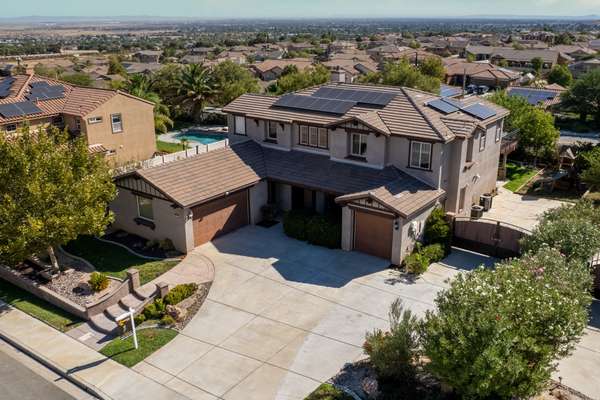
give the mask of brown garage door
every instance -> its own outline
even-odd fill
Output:
[[[355,210],[355,222],[354,249],[359,251],[389,260],[391,257],[393,226],[393,217],[364,211]]]
[[[199,206],[193,208],[193,223],[194,239],[195,247],[203,244],[221,235],[228,233],[245,225],[248,224],[248,191],[244,190]]]

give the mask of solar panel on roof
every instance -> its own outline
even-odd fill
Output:
[[[428,106],[433,108],[446,114],[447,114],[458,111],[460,109],[442,99],[437,99],[427,103]]]
[[[496,113],[492,108],[487,107],[480,103],[477,103],[461,108],[461,110],[482,120],[489,118],[496,115]]]
[[[9,118],[23,115],[22,111],[19,109],[13,104],[4,104],[0,105],[0,115],[1,115],[5,118]]]
[[[40,113],[43,111],[33,103],[28,101],[20,102],[8,104],[4,104],[0,105],[0,114],[5,118],[10,118],[18,116],[28,115],[33,114]]]
[[[448,86],[442,85],[440,91],[440,95],[443,97],[450,97],[459,95],[462,93],[462,89],[457,87]]]
[[[448,98],[442,98],[441,100],[459,109],[463,108],[464,106],[462,102],[456,99]]]
[[[557,97],[560,93],[553,91],[541,90],[537,90],[525,88],[513,88],[508,92],[509,96],[519,96],[525,98],[529,104],[534,105],[550,100],[552,100]]]
[[[333,99],[322,98],[307,96],[289,94],[283,96],[272,105],[279,107],[292,108],[302,110],[326,113],[339,114],[344,114],[357,104],[355,102]]]
[[[328,87],[321,87],[311,96],[315,97],[351,101],[360,104],[378,106],[385,106],[397,95],[394,93],[369,90],[347,89],[343,89]]]
[[[24,101],[26,102],[13,103],[16,107],[22,111],[24,115],[28,115],[32,114],[41,113],[42,111],[37,105],[32,102],[28,101]]]

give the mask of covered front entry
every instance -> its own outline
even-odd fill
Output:
[[[386,259],[391,259],[392,246],[393,240],[393,225],[394,217],[390,215],[380,213],[373,211],[362,210],[356,209],[354,213],[354,249],[365,253]]]
[[[199,246],[217,237],[233,231],[249,223],[248,190],[243,190],[218,199],[192,208],[193,218],[194,246]]]

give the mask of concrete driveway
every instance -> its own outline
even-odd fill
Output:
[[[210,257],[215,265],[215,279],[207,300],[200,311],[179,336],[162,349],[134,368],[140,372],[191,398],[198,399],[302,399],[319,385],[337,373],[344,364],[364,357],[361,347],[366,332],[378,328],[388,328],[387,316],[390,304],[400,296],[406,306],[421,316],[431,308],[437,292],[445,286],[444,281],[459,272],[451,266],[432,265],[429,271],[415,282],[406,281],[399,273],[387,269],[389,262],[365,254],[325,249],[287,238],[279,225],[269,229],[249,226],[196,249],[195,253]],[[456,252],[450,258],[448,263],[470,267],[490,260],[472,253]]]

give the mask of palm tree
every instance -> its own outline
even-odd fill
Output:
[[[159,95],[152,90],[153,84],[152,80],[148,76],[141,74],[132,75],[126,86],[128,93],[154,103],[154,117],[155,131],[159,133],[166,133],[169,128],[173,127],[173,122],[170,116],[170,111],[167,105],[165,105]]]
[[[175,99],[176,104],[187,110],[195,121],[199,121],[205,106],[207,102],[211,100],[217,92],[215,82],[209,69],[201,64],[189,64],[182,68],[181,72],[176,81],[177,89],[177,96]]]

